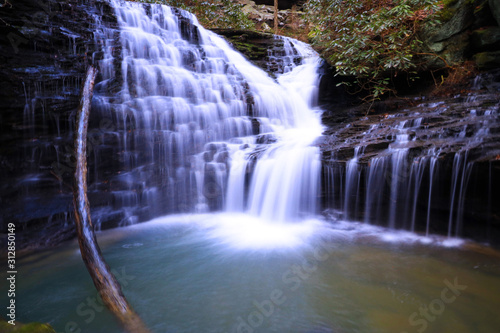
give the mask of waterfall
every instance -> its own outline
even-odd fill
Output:
[[[246,210],[255,215],[259,215],[271,220],[282,221],[292,219],[304,213],[314,213],[316,209],[317,193],[319,185],[320,166],[319,157],[319,149],[311,145],[317,136],[321,134],[320,122],[313,109],[313,99],[316,89],[316,57],[311,57],[302,65],[279,77],[278,81],[291,102],[293,117],[296,125],[278,129],[273,135],[273,140],[279,140],[271,146],[255,144],[255,141],[250,144],[251,150],[247,153],[235,153],[228,190],[228,195],[234,199],[228,202],[227,209],[231,211]],[[253,169],[249,187],[249,192],[247,200],[240,194],[244,192],[246,174],[249,168]],[[302,55],[308,51],[302,43],[296,42],[297,48]],[[289,42],[285,47],[286,54],[290,54],[290,46]],[[259,155],[254,163],[255,151]]]
[[[490,202],[494,196],[493,192],[483,192],[480,186],[490,186],[491,178],[485,177],[485,161],[492,159],[499,160],[500,156],[487,150],[493,145],[489,140],[498,123],[498,102],[483,105],[468,101],[465,106],[461,99],[443,102],[423,104],[411,109],[400,111],[396,114],[361,118],[346,125],[335,134],[339,139],[328,142],[330,151],[341,151],[336,154],[330,154],[330,159],[324,164],[322,181],[324,204],[332,218],[376,224],[393,229],[404,229],[422,233],[427,236],[438,233],[453,237],[467,236],[476,226],[467,220],[476,219],[484,213],[475,207],[482,205],[481,201]],[[467,111],[458,112],[454,110],[460,106]]]
[[[359,211],[359,195],[361,179],[361,171],[359,167],[358,160],[358,156],[363,153],[364,146],[356,146],[354,152],[354,157],[346,163],[346,187],[344,203],[344,210],[346,219],[357,219],[357,214]]]
[[[162,5],[112,1],[119,25],[119,32],[100,26],[95,38],[103,47],[103,55],[99,62],[101,77],[96,89],[93,107],[100,118],[112,124],[101,131],[104,143],[95,152],[98,161],[108,158],[110,153],[117,157],[111,168],[116,171],[112,176],[96,169],[96,187],[104,182],[112,193],[116,207],[126,211],[127,223],[132,223],[141,218],[176,212],[202,212],[220,210],[247,212],[272,220],[281,221],[315,213],[320,173],[319,149],[312,144],[323,130],[314,103],[317,93],[317,54],[305,44],[285,37],[283,54],[271,55],[280,65],[276,81],[231,48],[225,40],[200,26],[194,16],[187,12]],[[120,40],[121,50],[109,46],[116,37]]]

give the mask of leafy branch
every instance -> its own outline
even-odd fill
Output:
[[[436,14],[441,8],[438,0],[308,0],[305,6],[310,13],[308,20],[313,27],[309,35],[310,40],[314,44],[336,69],[339,75],[354,76],[360,88],[368,92],[364,100],[372,103],[387,94],[396,93],[390,84],[392,78],[403,72],[409,74],[411,78],[415,78],[417,67],[413,59],[417,54],[422,43],[417,37],[417,31],[424,22],[431,24],[439,23]]]

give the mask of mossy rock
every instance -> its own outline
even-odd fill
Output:
[[[498,25],[500,25],[500,2],[499,4],[498,0],[489,0],[489,6],[491,10],[491,12],[497,22]]]
[[[475,61],[477,66],[480,70],[484,70],[495,69],[500,68],[500,51],[497,51],[493,52],[484,52],[476,54],[473,56],[473,60]]]
[[[231,43],[235,49],[240,52],[250,60],[254,61],[264,59],[268,53],[268,48],[272,46],[272,44],[276,42],[273,34],[260,32],[249,30],[227,29],[213,29],[214,32],[225,37],[227,41]]]
[[[431,29],[430,40],[434,42],[438,42],[446,40],[455,35],[463,32],[467,30],[473,21],[472,6],[465,0],[460,0],[455,2],[449,6],[445,6],[443,10],[447,16],[446,12],[452,15],[447,19],[442,18],[443,24],[437,27]]]
[[[474,48],[479,51],[493,51],[500,50],[500,27],[487,27],[489,28],[480,29],[473,31],[471,38],[471,43]]]
[[[444,0],[442,3],[443,7],[439,12],[438,14],[441,21],[446,22],[450,20],[456,13],[458,8],[456,5],[458,4],[458,0]]]
[[[245,55],[251,60],[258,60],[264,58],[267,54],[267,49],[262,47],[259,47],[253,44],[239,41],[235,39],[231,39],[230,41],[235,48],[237,50]]]
[[[273,39],[274,34],[270,33],[261,32],[253,30],[231,29],[212,29],[210,30],[218,34],[226,37],[233,38],[239,36],[246,35],[246,38],[255,39]]]
[[[2,319],[0,321],[0,332],[5,333],[57,333],[51,326],[47,324],[37,323],[36,322],[27,324],[23,324],[16,321],[16,325],[12,325]]]

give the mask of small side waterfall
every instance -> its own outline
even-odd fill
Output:
[[[119,25],[118,33],[102,26],[96,35],[104,53],[100,62],[101,81],[96,85],[95,109],[101,124],[105,121],[111,125],[100,131],[104,144],[94,151],[96,165],[110,154],[118,157],[105,173],[102,168],[95,168],[95,189],[105,187],[113,193],[115,208],[128,212],[124,224],[166,213],[183,212],[201,212],[225,209],[252,213],[269,219],[282,221],[315,212],[320,175],[319,149],[312,144],[322,129],[314,104],[318,84],[316,72],[318,57],[306,44],[285,38],[283,54],[272,55],[278,69],[277,82],[250,63],[218,36],[202,28],[192,14],[165,6],[113,1]],[[112,38],[121,39],[121,52],[107,46]]]
[[[329,208],[330,214],[346,220],[377,224],[394,229],[417,231],[427,235],[439,233],[452,237],[463,237],[466,214],[473,217],[489,216],[493,207],[487,205],[497,194],[479,190],[483,188],[491,188],[491,161],[486,171],[484,161],[500,159],[495,151],[489,151],[483,148],[494,145],[487,133],[497,131],[500,104],[496,102],[480,104],[471,99],[465,101],[449,101],[449,106],[443,103],[427,104],[392,115],[361,119],[348,125],[336,135],[341,138],[343,132],[348,133],[345,139],[330,143],[332,152],[353,151],[352,158],[342,160],[342,154],[332,155],[323,168],[324,207]],[[488,207],[489,212],[479,210],[475,207]],[[467,111],[459,112],[452,109],[460,107]]]

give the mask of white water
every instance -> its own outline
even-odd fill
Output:
[[[283,73],[275,81],[229,46],[225,40],[200,26],[192,14],[164,6],[112,1],[118,20],[122,48],[120,57],[114,54],[109,41],[115,38],[113,32],[101,27],[98,39],[103,44],[104,56],[100,63],[102,80],[98,86],[95,100],[101,117],[112,119],[116,127],[106,133],[108,137],[118,141],[119,149],[115,153],[120,155],[123,171],[114,177],[121,187],[113,192],[115,202],[134,215],[133,208],[144,204],[150,212],[156,210],[160,214],[180,212],[204,212],[224,209],[233,212],[246,212],[270,221],[281,221],[298,219],[315,213],[320,174],[319,149],[312,144],[322,131],[320,120],[314,105],[317,93],[318,78],[316,71],[319,57],[308,45],[289,39],[284,40]],[[110,93],[111,88],[120,76],[124,78],[118,93]],[[296,66],[293,58],[302,56],[302,65]],[[104,158],[96,152],[96,160]]]
[[[233,152],[228,188],[228,196],[227,211],[247,211],[254,215],[263,217],[267,220],[280,221],[295,219],[305,213],[311,214],[316,212],[316,198],[319,187],[320,171],[319,148],[312,146],[313,142],[321,133],[322,129],[319,118],[313,107],[314,99],[317,93],[318,78],[316,72],[318,57],[312,50],[306,48],[305,44],[296,41],[296,47],[301,54],[310,56],[302,65],[279,77],[278,81],[281,89],[274,92],[284,93],[291,103],[288,107],[285,120],[291,119],[293,126],[276,127],[274,135],[278,142],[269,147],[257,147],[249,145],[251,149],[247,152],[237,151]],[[252,161],[251,157],[254,148],[265,150],[256,161],[250,183],[248,199],[245,201],[245,179]],[[268,101],[272,106],[272,95]],[[246,66],[241,70],[245,75]]]

